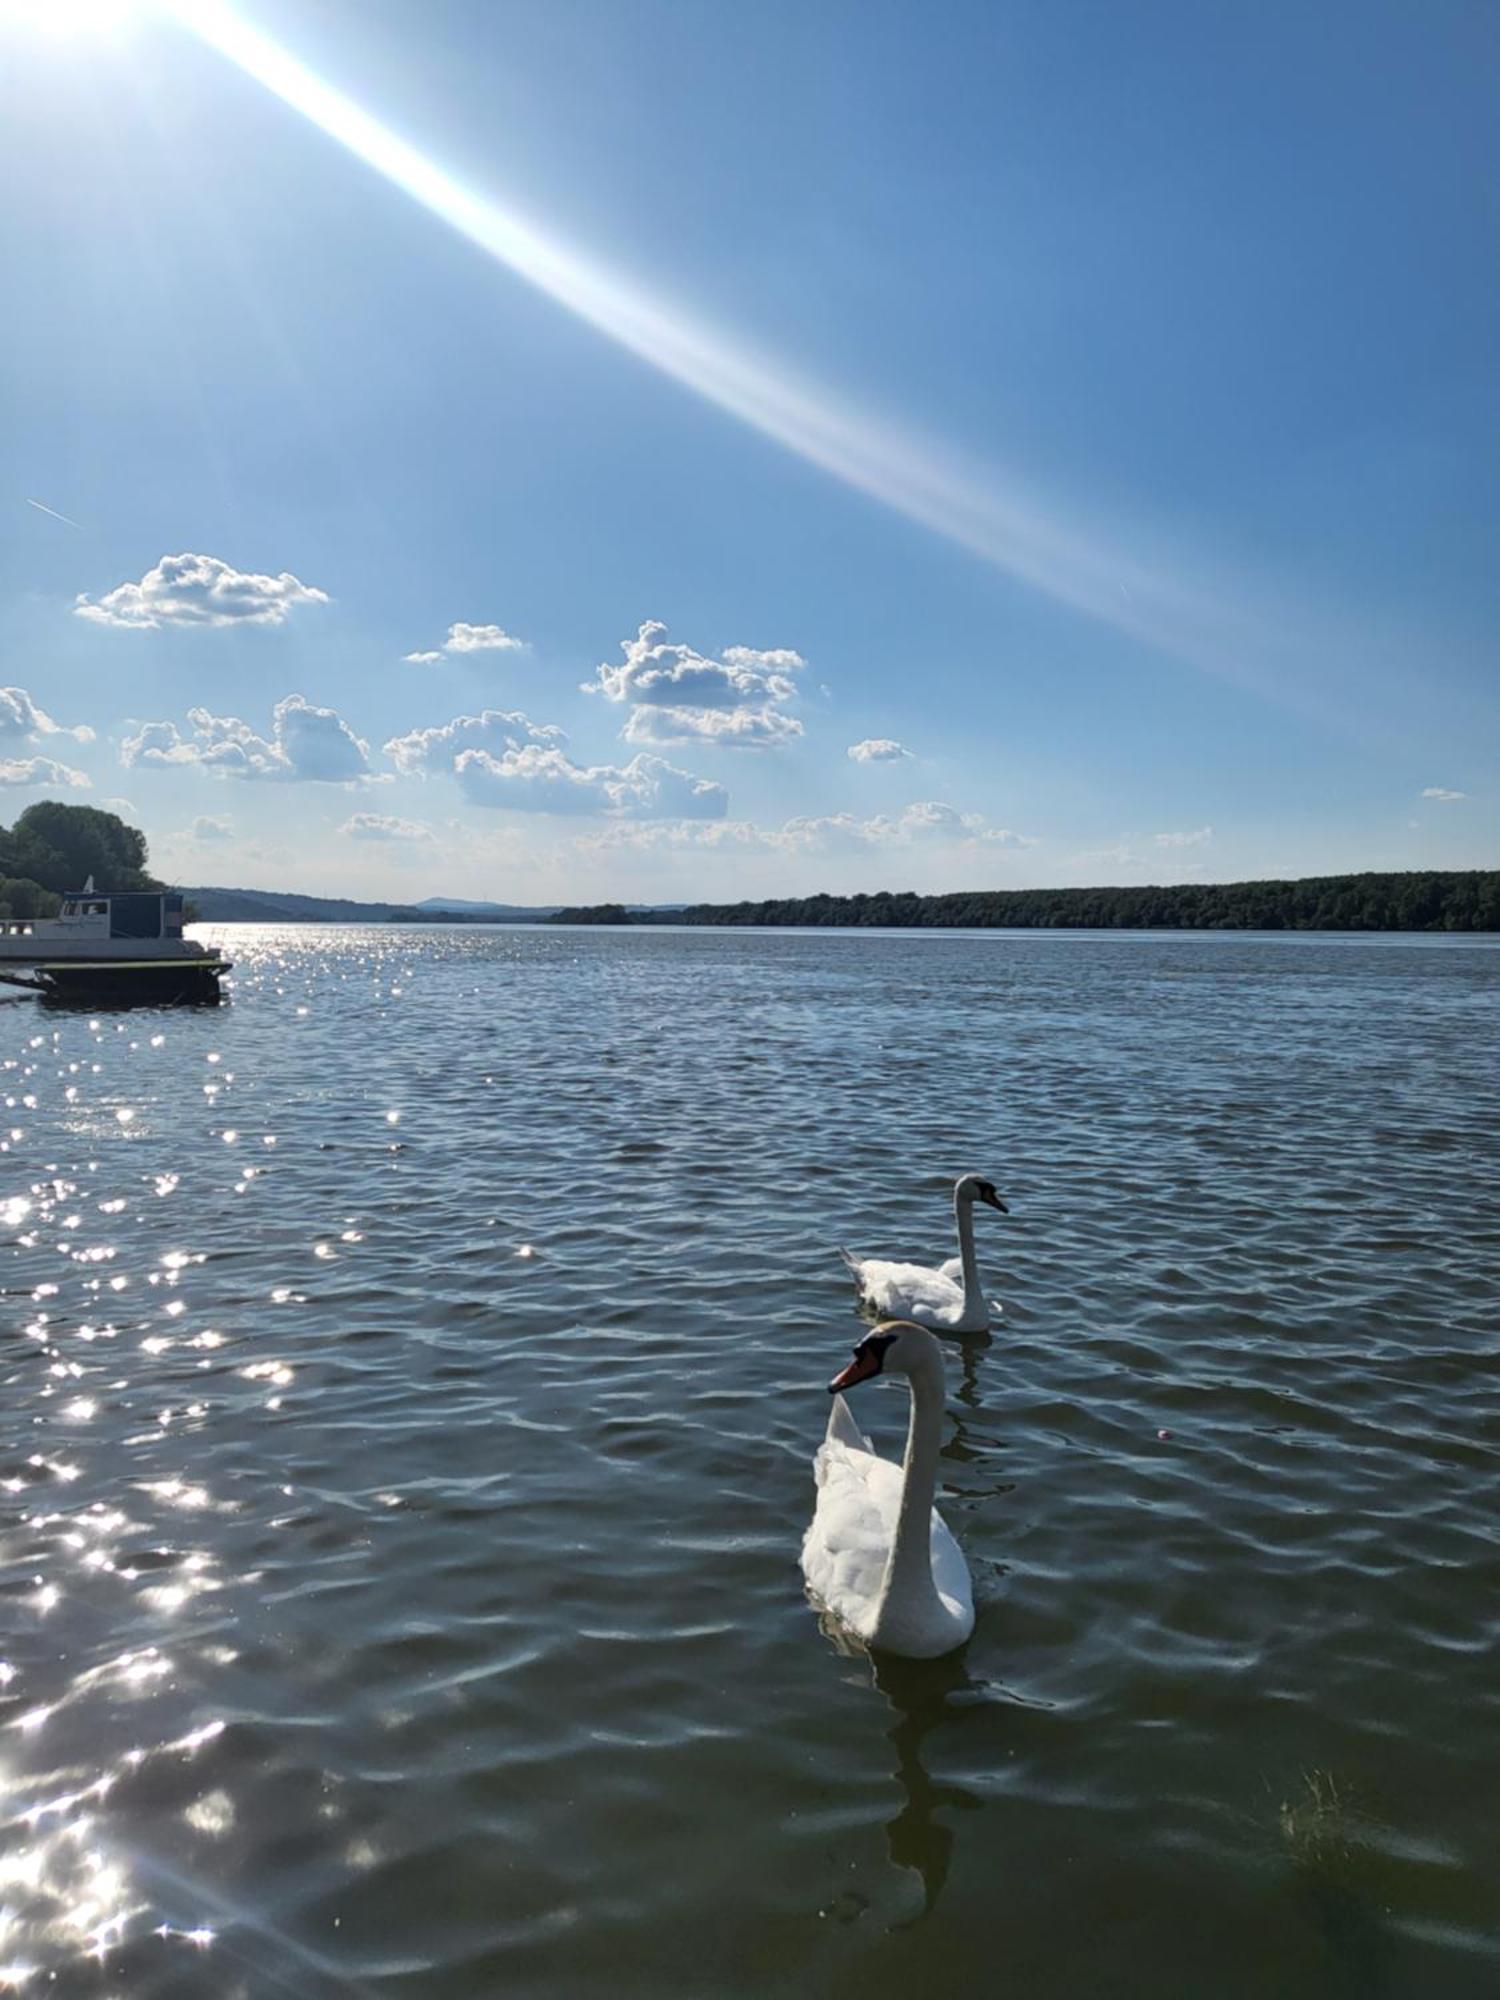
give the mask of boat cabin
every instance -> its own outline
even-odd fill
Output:
[[[101,893],[88,889],[64,897],[58,915],[47,928],[55,935],[65,930],[72,937],[140,941],[183,938],[183,898],[181,892],[143,892]]]

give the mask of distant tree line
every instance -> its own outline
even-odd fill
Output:
[[[791,927],[931,928],[1044,928],[1500,932],[1500,870],[1376,873],[1243,883],[980,891],[935,895],[883,892],[693,905],[679,911],[632,914],[616,903],[565,909],[550,920],[559,923],[657,923]]]
[[[116,815],[96,808],[43,800],[26,808],[10,829],[0,827],[0,917],[26,918],[56,914],[60,894],[81,888],[91,876],[101,891],[153,891],[163,886],[147,872],[148,853],[145,836]]]

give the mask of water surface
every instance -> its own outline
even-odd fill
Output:
[[[220,1011],[73,1015],[2,1005],[5,1318],[1,1431],[0,1990],[53,1995],[487,2000],[493,1995],[900,1996],[931,1987],[1054,2000],[1083,1995],[1476,2000],[1500,1989],[1498,1498],[1500,1494],[1500,950],[1478,941],[236,928],[234,1002]],[[947,1186],[968,1167],[996,1178],[1014,1214],[978,1216],[982,1268],[1006,1311],[991,1344],[951,1350],[941,1503],[975,1571],[977,1633],[949,1662],[877,1665],[821,1632],[796,1570],[828,1378],[859,1331],[835,1249],[951,1255]],[[898,1388],[872,1386],[858,1412],[893,1449],[904,1417]]]

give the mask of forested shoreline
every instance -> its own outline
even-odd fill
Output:
[[[916,928],[1031,928],[1500,932],[1500,870],[1382,872],[1238,883],[973,891],[934,895],[884,892],[691,905],[679,911],[635,915],[616,903],[564,909],[548,921],[564,924],[661,924],[793,927]]]

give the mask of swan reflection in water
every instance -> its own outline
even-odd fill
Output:
[[[922,1908],[893,1927],[902,1928],[921,1921],[934,1912],[946,1882],[956,1837],[954,1828],[936,1815],[947,1808],[972,1812],[983,1804],[979,1796],[959,1785],[934,1778],[922,1757],[922,1742],[942,1722],[959,1723],[967,1705],[950,1704],[950,1697],[970,1691],[980,1694],[984,1685],[970,1677],[960,1653],[934,1661],[915,1661],[893,1658],[872,1659],[873,1678],[896,1718],[886,1734],[896,1753],[895,1776],[904,1796],[901,1808],[886,1826],[888,1850],[893,1865],[916,1872],[923,1886]]]
[[[947,1880],[956,1836],[954,1829],[935,1815],[948,1808],[973,1812],[984,1803],[979,1795],[959,1785],[934,1778],[922,1756],[923,1741],[940,1723],[960,1724],[966,1711],[984,1703],[989,1684],[970,1676],[961,1650],[931,1661],[870,1654],[826,1612],[818,1619],[824,1635],[842,1654],[863,1661],[873,1685],[885,1699],[894,1718],[885,1736],[895,1751],[894,1777],[903,1797],[901,1807],[885,1827],[890,1862],[919,1876],[922,1886],[921,1908],[891,1924],[891,1929],[905,1929],[926,1919],[935,1911]]]

